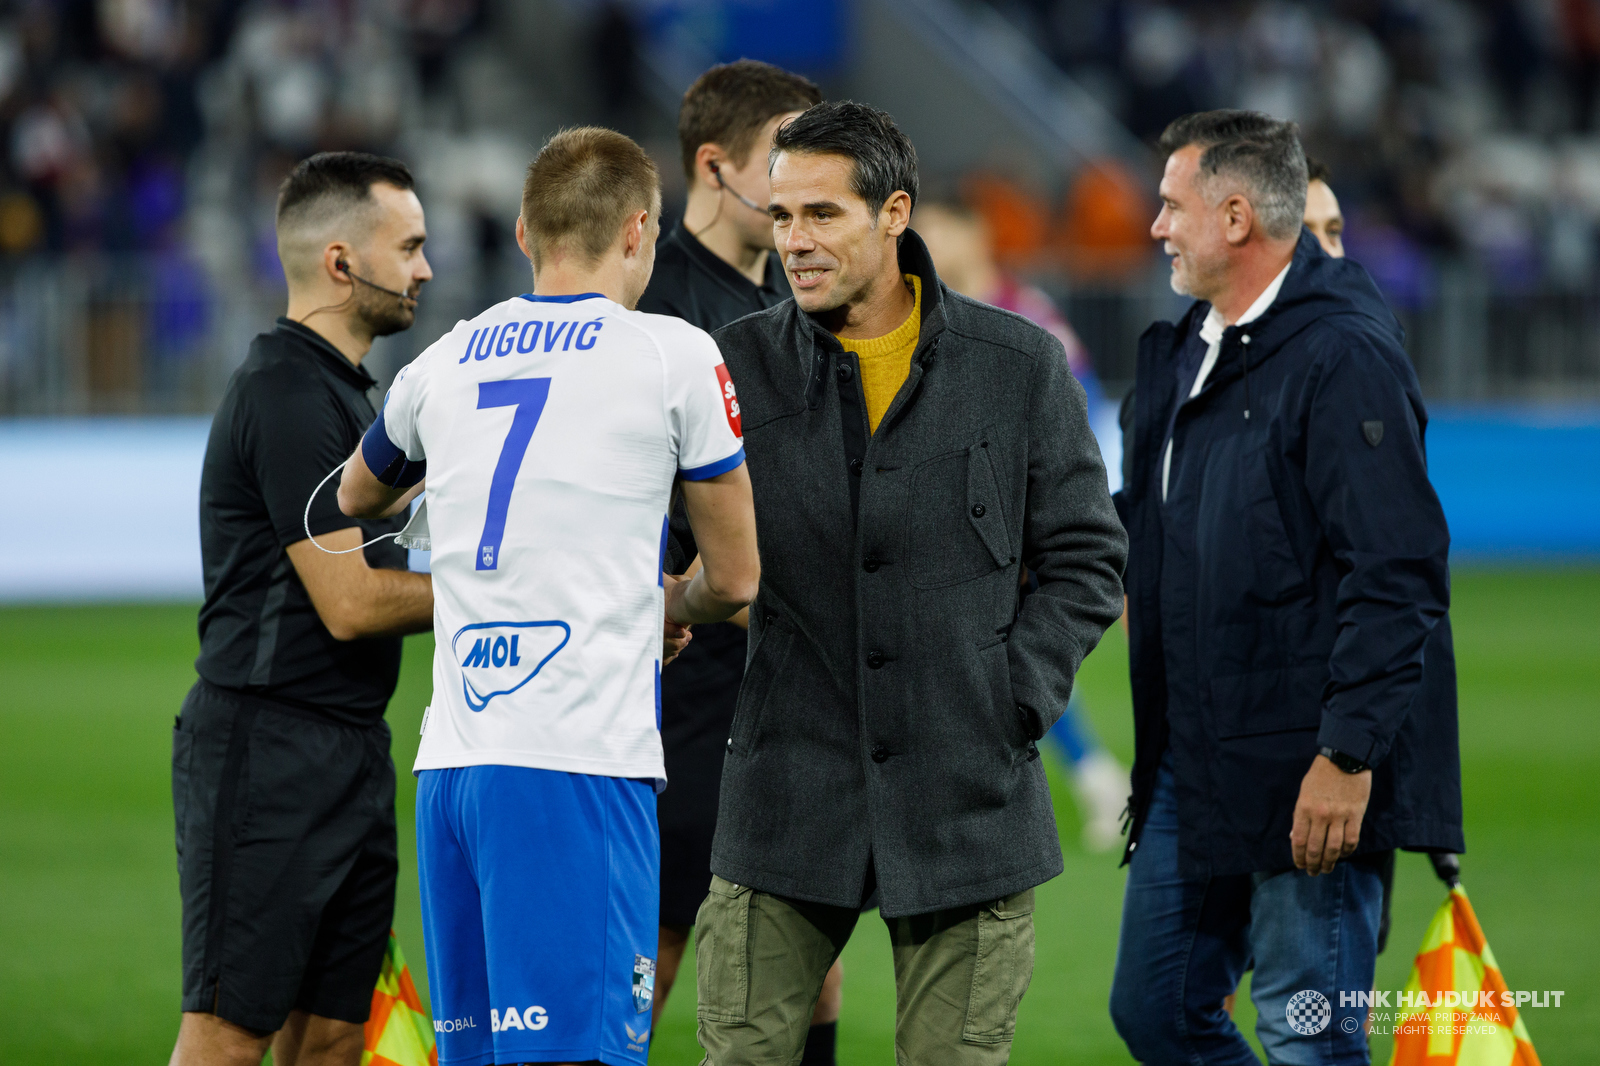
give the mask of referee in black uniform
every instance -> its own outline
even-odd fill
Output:
[[[709,332],[791,298],[767,210],[770,188],[766,164],[773,134],[779,125],[821,100],[820,90],[807,79],[765,63],[743,60],[709,69],[685,92],[679,115],[679,139],[689,191],[683,218],[658,242],[655,271],[637,310],[679,317]],[[745,629],[731,622],[695,627],[693,641],[662,674],[662,735],[669,786],[657,799],[661,841],[661,930],[655,997],[657,1017],[670,993],[698,909],[710,885],[710,855],[717,814],[723,758],[745,663]],[[803,1063],[832,1063],[839,982],[835,971],[824,989]],[[694,540],[680,505],[671,516],[671,562],[680,574],[696,556]]]
[[[309,526],[323,548],[307,539],[305,511],[314,488],[351,453],[375,415],[372,376],[360,366],[374,339],[412,326],[419,287],[432,276],[423,253],[424,216],[403,163],[357,153],[323,153],[300,163],[282,183],[277,206],[278,247],[289,288],[288,314],[254,341],[215,415],[202,470],[200,515],[206,598],[200,616],[199,680],[186,699],[173,737],[173,786],[183,919],[183,1018],[172,1061],[176,1066],[260,1063],[270,1043],[278,1066],[358,1065],[366,1019],[392,921],[397,872],[394,773],[384,713],[397,681],[403,634],[431,629],[431,578],[406,571],[406,552],[388,540],[350,552],[377,534],[398,532],[403,515],[359,526],[339,512],[334,485],[324,488],[310,509]]]

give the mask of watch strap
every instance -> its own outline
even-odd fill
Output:
[[[1328,746],[1320,746],[1319,753],[1331,761],[1342,771],[1348,774],[1356,774],[1372,769],[1369,765],[1358,759],[1343,752]]]

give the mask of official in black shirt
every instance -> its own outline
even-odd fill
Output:
[[[196,672],[213,687],[260,696],[341,723],[368,727],[381,721],[398,676],[402,642],[399,636],[353,638],[360,623],[335,617],[325,624],[287,548],[298,543],[320,553],[307,539],[306,504],[318,482],[340,463],[377,415],[371,394],[377,383],[367,370],[351,361],[312,328],[280,316],[273,330],[254,339],[214,418],[202,474],[200,522],[207,597],[200,614],[201,649]],[[319,491],[310,511],[309,532],[320,537],[353,526],[337,507],[334,481]],[[388,538],[362,549],[367,567],[405,571],[408,553]],[[405,519],[401,516],[361,526],[361,541],[402,529]]]
[[[202,473],[200,515],[206,598],[200,616],[199,680],[186,698],[173,737],[173,788],[183,913],[183,1015],[173,1064],[259,1062],[270,1044],[277,1064],[356,1066],[392,919],[397,871],[394,778],[384,711],[397,683],[403,634],[432,628],[432,579],[406,570],[406,552],[391,541],[363,542],[402,529],[403,504],[387,519],[359,525],[339,512],[332,482],[306,507],[319,483],[350,454],[376,415],[373,377],[360,365],[374,338],[411,327],[420,285],[432,276],[422,251],[425,224],[408,169],[397,161],[355,153],[324,153],[298,164],[281,186],[277,211],[278,246],[289,286],[289,313],[253,342],[213,421]]]
[[[658,241],[654,273],[637,310],[679,317],[709,332],[737,319],[782,303],[791,296],[781,259],[775,250],[767,205],[770,189],[766,163],[773,133],[782,124],[822,99],[820,91],[807,79],[764,63],[743,60],[708,70],[686,91],[679,114],[679,139],[689,193],[682,219]],[[661,838],[661,933],[655,990],[655,1012],[658,1017],[669,994],[698,909],[707,892],[723,760],[745,662],[746,636],[741,624],[696,625],[690,645],[662,672],[662,736],[669,786],[657,799]],[[816,1018],[825,1028],[803,1062],[831,1062],[838,982],[834,979],[824,993]],[[681,574],[695,558],[696,545],[680,505],[672,512],[668,567]]]

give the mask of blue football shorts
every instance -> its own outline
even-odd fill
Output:
[[[420,771],[416,811],[423,920],[432,1008],[441,1066],[477,1066],[531,1062],[601,1062],[615,1066],[643,1066],[647,1059],[658,935],[659,837],[653,784],[645,781],[498,765]]]

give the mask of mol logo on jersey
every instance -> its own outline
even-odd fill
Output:
[[[475,712],[482,711],[493,698],[514,692],[531,680],[569,641],[572,629],[564,621],[552,620],[527,622],[490,622],[467,625],[458,630],[452,641],[452,651],[462,671],[463,692],[469,708]]]

